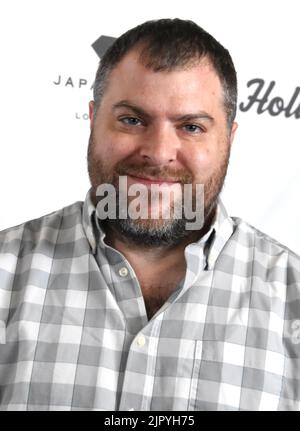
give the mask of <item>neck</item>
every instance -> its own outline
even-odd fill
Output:
[[[182,252],[189,243],[196,241],[198,236],[194,234],[189,237],[184,239],[180,244],[171,246],[165,245],[153,247],[150,247],[146,245],[133,243],[125,237],[120,233],[108,228],[104,231],[106,232],[105,242],[110,246],[114,248],[122,253],[126,256],[128,254],[133,255],[137,254],[145,257],[145,259],[150,259],[152,262],[156,260],[158,261],[162,259],[170,256],[174,256],[182,253]]]
[[[185,248],[188,244],[198,240],[208,231],[215,215],[215,210],[207,222],[200,232],[191,232],[190,236],[185,238],[180,243],[175,246],[169,246],[147,247],[140,244],[133,243],[123,236],[119,232],[112,229],[107,225],[104,229],[106,233],[105,242],[112,247],[122,253],[131,265],[135,273],[140,286],[144,300],[148,318],[151,318],[154,314],[177,288],[182,280],[183,282],[186,271],[186,262],[184,253]]]

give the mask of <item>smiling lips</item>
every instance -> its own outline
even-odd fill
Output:
[[[179,181],[174,180],[154,178],[148,177],[142,177],[131,175],[127,175],[130,177],[136,182],[138,182],[147,185],[156,184],[163,185],[161,184],[167,185],[171,185],[179,183]]]

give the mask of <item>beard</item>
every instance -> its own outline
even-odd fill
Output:
[[[101,225],[104,231],[110,230],[122,238],[122,240],[130,244],[146,247],[176,246],[186,239],[200,238],[208,231],[215,216],[218,197],[222,189],[226,175],[229,161],[230,151],[230,145],[222,157],[222,162],[209,178],[203,183],[204,187],[204,201],[203,216],[204,218],[202,227],[195,232],[187,229],[186,224],[191,223],[192,219],[186,219],[183,206],[180,218],[158,219],[149,218],[145,219],[134,219],[129,216],[125,218],[108,218],[101,221]],[[179,182],[182,188],[186,184],[193,184],[193,175],[185,169],[173,169],[167,166],[161,167],[150,165],[148,161],[137,164],[130,163],[126,159],[116,164],[113,171],[108,169],[105,163],[97,155],[95,149],[95,141],[92,129],[90,137],[87,156],[88,168],[88,172],[92,188],[91,193],[91,199],[96,208],[101,198],[96,194],[98,186],[102,184],[111,184],[115,187],[116,193],[116,213],[119,214],[119,190],[118,183],[120,175],[149,176],[167,181],[174,181]],[[192,203],[193,209],[195,206],[195,189],[193,185]],[[174,211],[174,201],[170,208]]]

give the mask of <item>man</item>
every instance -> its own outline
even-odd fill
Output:
[[[229,52],[210,35],[191,21],[165,20],[147,22],[129,31],[116,40],[101,60],[94,86],[94,101],[90,102],[91,133],[88,151],[88,168],[91,186],[84,203],[77,202],[53,213],[2,232],[0,262],[1,291],[0,404],[2,409],[56,410],[297,410],[300,401],[299,358],[300,259],[292,252],[238,218],[230,218],[218,197],[225,178],[231,146],[237,126],[235,119],[237,88],[235,71]],[[146,210],[143,217],[132,217],[135,198],[131,189],[147,191],[146,197],[139,206]],[[187,229],[187,222],[195,220],[202,210],[203,222],[195,229]],[[186,202],[177,205],[189,184],[193,190]],[[169,205],[163,206],[162,193],[171,189]],[[189,204],[199,209],[189,218],[184,211]],[[199,207],[198,185],[202,185],[204,200]],[[152,197],[153,186],[161,186],[161,190]],[[115,207],[110,212],[106,210],[112,200]],[[105,195],[101,186],[109,185]],[[165,218],[165,209],[172,210]]]

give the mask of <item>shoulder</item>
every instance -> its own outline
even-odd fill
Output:
[[[55,252],[59,259],[63,254],[64,249],[72,249],[72,244],[77,236],[79,236],[77,225],[81,225],[82,215],[82,202],[76,202],[72,204],[43,216],[0,231],[0,322],[7,322],[11,308],[24,303],[22,298],[27,296],[27,300],[38,293],[38,295],[42,295],[47,285],[47,281],[53,266]],[[34,299],[29,301],[34,303]],[[71,247],[67,246],[71,243]]]
[[[300,288],[300,256],[289,248],[270,236],[241,219],[236,217],[231,217],[234,225],[234,231],[232,236],[232,240],[237,243],[239,247],[247,248],[252,258],[253,267],[258,269],[260,274],[263,274],[276,278],[289,284],[297,283]]]
[[[4,230],[0,231],[0,260],[5,254],[10,253],[17,254],[21,248],[26,247],[26,244],[29,245],[37,244],[41,241],[55,242],[59,231],[75,226],[81,219],[82,203],[84,202],[79,201],[52,212],[35,219],[29,220],[16,226],[10,227]]]
[[[276,253],[285,253],[291,256],[292,259],[294,259],[300,263],[300,256],[289,248],[281,243],[277,240],[256,228],[250,224],[243,220],[237,217],[231,217],[237,234],[238,235],[245,237],[243,238],[250,237],[254,247],[263,252],[275,254]]]

